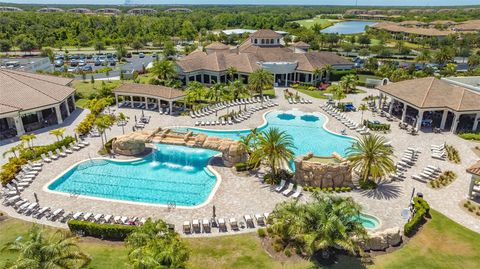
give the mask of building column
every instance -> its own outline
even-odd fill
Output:
[[[460,116],[462,115],[460,114],[458,114],[454,112],[454,116],[451,130],[449,130],[453,133],[455,133],[458,126]]]
[[[394,99],[392,97],[392,100],[390,101],[388,113],[391,115],[393,110]]]
[[[69,107],[68,100],[69,99],[66,99],[65,104],[67,113],[67,117],[71,116],[70,115]]]
[[[475,131],[476,130],[478,126],[478,122],[480,119],[480,113],[477,113],[475,117],[474,122],[472,129],[472,131]]]
[[[145,98],[145,109],[148,109],[148,98],[147,97],[143,97]]]
[[[55,109],[57,120],[57,124],[59,124],[63,123],[63,121],[61,113],[60,104],[56,106],[55,105]]]
[[[131,102],[131,108],[134,108],[133,96],[130,96]]]
[[[173,102],[171,101],[169,101],[169,114],[172,115]]]
[[[76,104],[75,101],[76,103],[75,97],[74,93],[73,95],[72,93],[71,97],[73,105],[73,110],[72,111],[76,109]]]
[[[157,98],[158,104],[159,114],[162,110],[161,109],[161,101],[162,100],[158,99]]]
[[[119,108],[118,95],[119,94],[115,93],[115,97],[116,103],[117,108]]]
[[[43,116],[42,111],[37,111],[37,117],[39,122],[43,122]]]
[[[417,117],[416,128],[418,130],[422,129],[421,128],[421,126],[423,118],[424,111],[423,110],[419,110],[419,113]]]
[[[21,135],[25,134],[25,131],[22,120],[20,116],[17,116],[13,118],[14,120],[15,127],[17,131],[17,136],[21,136]]]
[[[448,114],[448,110],[443,110],[442,118],[441,120],[440,129],[445,129],[445,126]]]
[[[403,122],[405,122],[405,120],[407,109],[407,104],[405,103],[403,103],[403,108],[401,120]]]
[[[286,73],[285,76],[285,85],[283,86],[287,87],[288,85],[288,73]]]

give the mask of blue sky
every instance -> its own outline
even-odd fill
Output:
[[[250,4],[281,5],[354,5],[356,0],[302,0],[298,1],[290,0],[211,0],[132,0],[132,2],[139,4],[191,4]],[[383,6],[387,5],[394,6],[444,6],[449,5],[453,6],[464,5],[480,5],[480,0],[357,0],[358,5]],[[0,0],[0,2],[29,3],[52,4],[123,4],[125,0]]]

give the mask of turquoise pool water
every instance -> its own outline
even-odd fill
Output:
[[[377,22],[367,21],[346,21],[342,22],[336,23],[335,24],[320,31],[320,32],[325,33],[329,33],[348,34],[356,34],[365,32],[365,28],[366,26],[370,26],[376,23]]]
[[[372,216],[364,214],[360,214],[360,216],[358,217],[364,227],[368,229],[374,229],[378,228],[380,224],[378,219]]]
[[[354,140],[350,137],[339,135],[326,131],[323,127],[326,118],[320,113],[307,113],[296,110],[288,111],[276,111],[270,112],[265,116],[267,123],[256,130],[261,131],[274,127],[286,132],[293,137],[295,147],[294,152],[296,156],[303,155],[309,152],[313,152],[316,156],[330,156],[334,151],[345,157],[346,149],[350,147]],[[195,133],[203,133],[214,136],[229,138],[237,140],[242,136],[249,134],[251,130],[235,131],[212,130],[196,128],[176,128],[180,131],[192,130]]]
[[[108,160],[91,160],[78,164],[48,186],[48,189],[65,193],[85,195],[94,197],[157,204],[169,204],[174,203],[178,206],[193,206],[201,204],[207,199],[216,183],[216,176],[209,171],[206,167],[210,158],[219,153],[215,151],[179,146],[157,144],[154,152],[142,159],[138,160],[123,162]]]

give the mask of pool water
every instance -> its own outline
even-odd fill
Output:
[[[369,21],[345,21],[343,22],[335,23],[335,24],[320,31],[322,33],[328,33],[349,34],[356,34],[365,32],[365,28],[366,26],[370,26],[376,23],[377,22]]]
[[[331,156],[334,151],[345,157],[346,150],[350,147],[354,140],[349,137],[335,134],[324,129],[323,126],[325,122],[325,116],[320,113],[307,113],[297,110],[291,110],[289,111],[275,111],[267,113],[265,116],[267,123],[256,130],[259,132],[274,127],[278,128],[282,131],[284,131],[292,136],[295,147],[293,150],[296,156],[304,155],[312,151],[316,156]],[[194,128],[178,128],[175,130],[184,131],[192,131],[195,133],[203,133],[208,135],[234,139],[237,140],[242,136],[247,135],[251,132],[250,130],[234,131],[217,130]]]
[[[157,204],[174,204],[178,206],[194,206],[203,203],[209,196],[216,183],[216,176],[207,169],[208,162],[211,157],[219,153],[211,150],[161,144],[157,144],[154,152],[142,159],[130,161],[96,160],[89,160],[78,164],[48,186],[49,190],[57,191],[72,194],[119,200]]]
[[[379,227],[380,223],[378,219],[372,216],[364,214],[360,214],[358,218],[361,222],[364,227],[368,229],[375,229]]]

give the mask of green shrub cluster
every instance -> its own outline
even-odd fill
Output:
[[[338,193],[345,192],[349,192],[352,190],[351,187],[346,186],[342,187],[335,187],[323,188],[312,186],[303,186],[303,190],[305,191],[312,192],[320,192],[331,193],[335,192]]]
[[[84,135],[90,132],[90,131],[93,127],[97,116],[103,111],[105,107],[109,106],[113,101],[113,99],[109,97],[105,97],[105,98],[98,99],[94,99],[90,100],[89,104],[89,108],[91,112],[90,114],[89,114],[76,126],[75,131],[80,135]]]
[[[462,132],[464,133],[460,133],[459,136],[460,137],[467,140],[471,140],[480,141],[480,132],[473,133],[467,132]]]
[[[266,235],[266,230],[263,228],[261,228],[257,230],[257,233],[259,237],[264,238]]]
[[[348,70],[344,71],[332,71],[330,75],[330,80],[333,81],[338,81],[344,76],[353,74],[354,76],[356,73],[356,71],[354,70]]]
[[[447,156],[449,160],[450,161],[455,163],[458,164],[462,161],[461,160],[458,150],[454,147],[450,145],[445,145],[445,151],[446,149]]]
[[[457,175],[452,171],[446,171],[443,173],[437,178],[429,182],[429,186],[433,188],[440,188],[448,185],[452,182],[457,178]]]
[[[390,130],[390,124],[388,124],[374,123],[367,120],[364,120],[363,124],[371,130],[374,131],[386,131]]]
[[[110,240],[119,240],[123,241],[128,235],[137,229],[137,227],[132,225],[106,224],[100,224],[92,222],[73,220],[68,221],[68,226],[71,231],[76,234],[80,234],[84,236],[90,236],[103,239]]]
[[[249,165],[247,163],[239,162],[241,163],[236,163],[235,166],[236,171],[239,172],[245,171],[249,170]]]
[[[269,173],[265,174],[263,177],[264,182],[270,184],[277,184],[281,182],[281,180],[289,181],[290,180],[293,178],[293,174],[288,171],[281,169],[283,170],[278,171],[276,175]]]
[[[414,213],[412,217],[410,219],[404,226],[404,231],[405,235],[410,236],[412,236],[415,232],[425,221],[425,217],[430,217],[429,212],[430,208],[429,204],[422,198],[420,197],[416,197],[413,199],[414,205],[413,204],[414,209]]]
[[[34,146],[30,148],[26,148],[20,149],[20,153],[18,157],[14,157],[10,158],[8,162],[3,165],[0,174],[0,181],[4,186],[14,179],[16,174],[21,170],[21,166],[25,164],[29,161],[34,161],[39,159],[41,155],[50,151],[54,151],[58,148],[59,150],[62,146],[66,146],[76,140],[72,137],[68,136],[63,139],[54,143],[48,145],[40,146]]]
[[[480,217],[480,205],[476,205],[469,200],[467,200],[464,204],[464,206],[470,213],[475,214]]]

